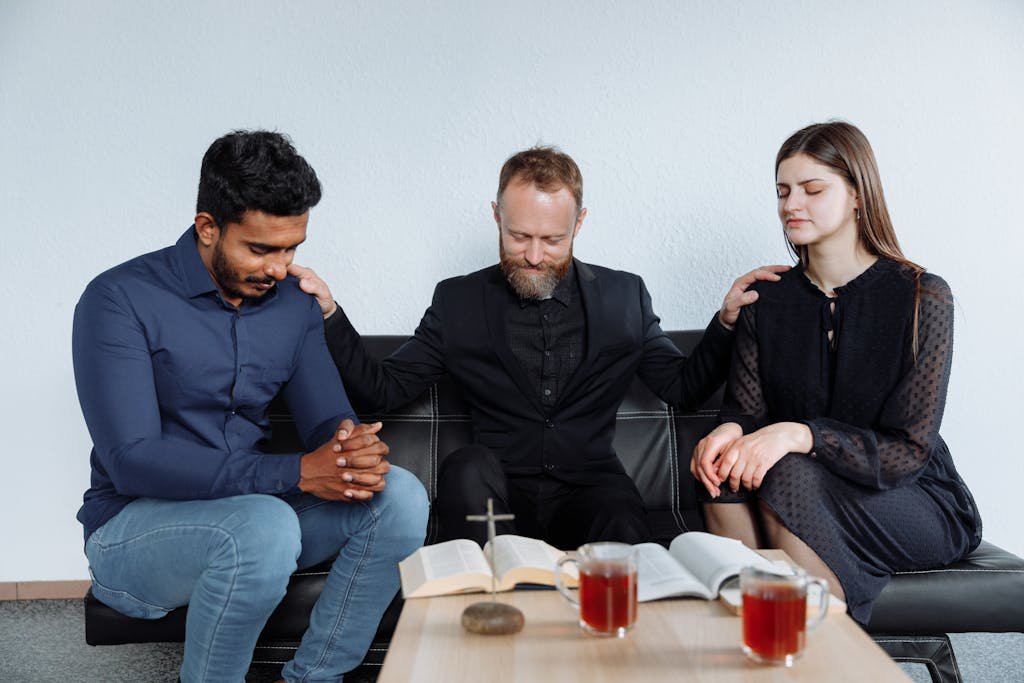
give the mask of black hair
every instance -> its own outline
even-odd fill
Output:
[[[228,223],[240,222],[245,211],[252,210],[276,216],[294,216],[303,214],[318,203],[321,197],[321,186],[314,170],[296,151],[288,137],[278,132],[237,130],[223,136],[212,143],[202,159],[196,211],[209,213],[222,230]]]

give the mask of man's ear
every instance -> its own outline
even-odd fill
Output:
[[[500,209],[496,201],[492,201],[491,204],[494,219],[497,225],[500,233],[501,224]]]
[[[212,215],[207,212],[199,212],[194,219],[198,240],[204,247],[211,247],[216,243],[220,231]]]
[[[584,207],[579,210],[576,219],[576,221],[573,233],[574,238],[579,232],[582,226],[584,220],[587,214],[587,209]]]

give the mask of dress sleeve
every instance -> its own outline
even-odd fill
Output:
[[[737,324],[731,365],[722,408],[719,419],[720,423],[733,422],[740,424],[745,434],[752,432],[766,424],[767,418],[767,411],[759,369],[759,350],[757,341],[756,302],[742,307]]]
[[[811,455],[837,474],[863,485],[879,489],[894,488],[915,479],[925,466],[939,439],[939,429],[944,409],[952,357],[953,327],[953,300],[948,285],[938,276],[924,275],[921,280],[920,300],[917,327],[917,357],[909,344],[903,360],[904,371],[896,387],[884,403],[874,429],[859,428],[828,418],[820,418],[805,421],[812,432],[814,445]]]

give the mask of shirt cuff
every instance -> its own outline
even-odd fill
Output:
[[[257,475],[259,491],[263,493],[281,495],[297,492],[300,475],[300,466],[301,454],[263,454],[257,469]]]
[[[718,423],[723,424],[731,422],[737,424],[741,427],[743,434],[750,434],[758,429],[757,423],[753,416],[744,414],[730,414],[720,413],[718,417]]]
[[[335,316],[341,309],[340,304],[336,301],[334,301],[335,309],[329,314],[322,317],[326,321]]]
[[[735,331],[735,325],[731,326],[726,326],[720,319],[720,312],[716,311],[711,322],[709,324],[706,329],[706,334],[709,334],[713,333],[721,337],[727,337],[731,339]]]
[[[812,439],[812,444],[811,448],[807,453],[808,456],[816,459],[823,454],[823,447],[824,443],[815,421],[810,419],[808,420],[798,420],[796,421],[807,426],[811,433]]]
[[[339,305],[331,315],[324,319],[324,327],[326,335],[329,341],[333,336],[339,336],[343,338],[348,338],[352,335],[358,336],[358,334],[342,307]]]

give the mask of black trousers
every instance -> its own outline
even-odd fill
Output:
[[[488,498],[492,498],[495,514],[513,513],[516,519],[496,523],[496,534],[515,534],[542,539],[561,549],[573,549],[590,541],[618,541],[634,544],[653,540],[642,499],[632,480],[624,473],[618,481],[591,486],[583,486],[567,483],[546,475],[528,476],[506,476],[498,458],[487,448],[475,444],[457,450],[444,459],[439,470],[437,508],[441,541],[467,537],[482,545],[487,539],[487,523],[466,521],[466,516],[485,514]]]

